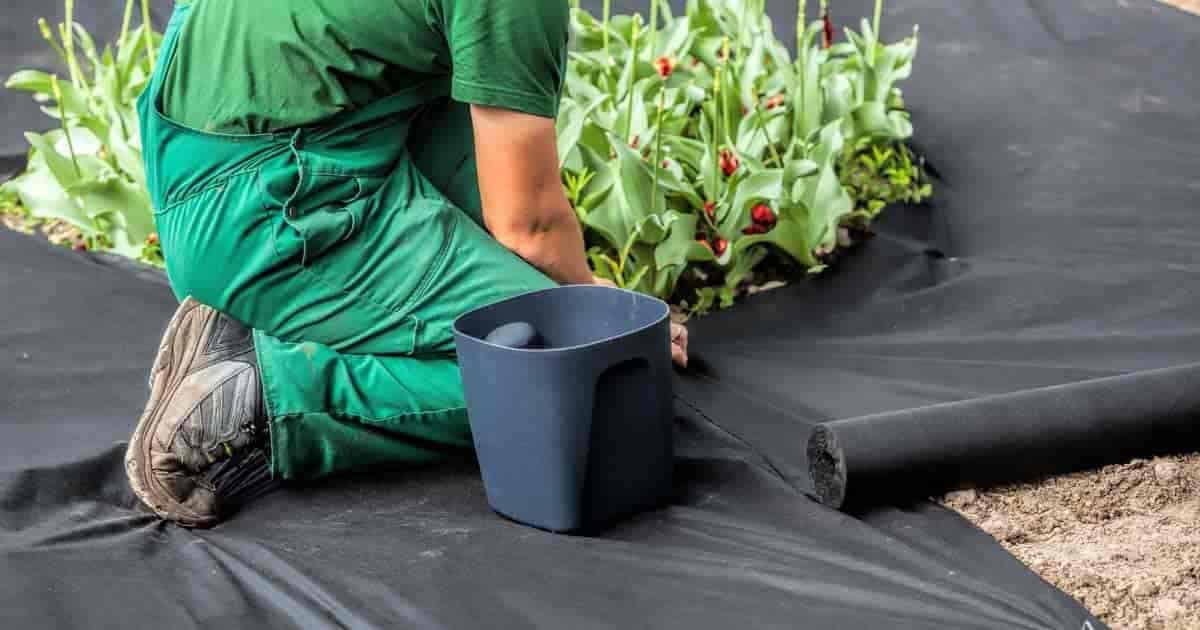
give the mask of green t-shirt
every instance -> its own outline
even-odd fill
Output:
[[[569,15],[568,0],[191,0],[191,14],[180,32],[176,55],[164,78],[162,101],[165,115],[192,128],[225,133],[258,133],[312,123],[347,109],[357,108],[434,76],[450,76],[450,97],[461,103],[489,105],[545,117],[555,117],[565,68]]]

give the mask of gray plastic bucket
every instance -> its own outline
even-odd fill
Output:
[[[633,292],[594,285],[563,286],[518,296],[466,313],[455,322],[454,329],[473,438],[489,503],[496,512],[516,521],[555,532],[585,532],[604,527],[628,515],[660,505],[672,493],[672,399],[669,310],[665,302]],[[484,340],[493,330],[516,321],[533,325],[545,346],[535,349],[508,348]]]

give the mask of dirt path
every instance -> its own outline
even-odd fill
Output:
[[[943,501],[1000,541],[1014,555],[1048,581],[1077,598],[1115,630],[1200,630],[1200,453],[1187,456],[1134,461],[1127,464],[981,492],[969,490],[949,494]]]

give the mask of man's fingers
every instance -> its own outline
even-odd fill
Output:
[[[681,367],[687,367],[687,356],[685,351],[679,346],[675,344],[672,344],[672,361]]]
[[[671,331],[672,357],[675,363],[685,368],[687,364],[687,356],[688,336],[687,329],[680,324],[672,323],[670,327]]]

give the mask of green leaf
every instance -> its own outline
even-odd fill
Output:
[[[652,203],[650,198],[653,185],[652,175],[648,166],[639,155],[618,138],[610,135],[610,144],[617,157],[606,165],[596,179],[601,179],[606,172],[612,183],[611,189],[594,207],[587,217],[588,226],[600,233],[615,247],[623,246],[640,223],[648,216],[662,211],[666,205],[662,195]]]
[[[146,25],[139,25],[128,33],[126,39],[117,43],[117,69],[120,75],[127,81],[132,77],[134,68],[139,63],[147,63],[144,31]]]
[[[6,187],[17,194],[23,207],[35,218],[48,220],[53,219],[61,220],[77,227],[88,237],[97,234],[90,218],[79,204],[74,201],[50,170],[42,154],[35,152],[24,173],[6,183]]]
[[[708,313],[712,308],[716,300],[716,290],[711,287],[703,287],[696,290],[696,303],[691,309],[692,314],[697,315],[702,315]]]
[[[784,170],[783,179],[784,182],[796,182],[802,178],[805,178],[817,173],[820,167],[816,162],[808,159],[795,159],[787,163]]]
[[[766,41],[761,38],[756,38],[753,43],[749,52],[742,61],[742,65],[738,72],[739,82],[739,92],[741,104],[752,110],[757,104],[762,82],[766,79],[766,75],[764,66],[766,57]]]
[[[718,294],[720,302],[720,308],[724,309],[732,307],[734,303],[734,295],[733,290],[729,287],[723,287],[718,290]]]
[[[33,70],[23,70],[15,73],[9,77],[5,84],[7,88],[35,93],[51,100],[51,74]],[[90,110],[86,95],[68,81],[59,81],[59,89],[62,96],[62,106],[70,116],[89,116]],[[57,104],[53,109],[57,111]],[[53,117],[57,117],[56,111]]]
[[[669,231],[666,237],[655,247],[654,254],[655,267],[660,271],[675,266],[685,266],[689,262],[696,262],[715,261],[712,251],[702,245],[695,240],[698,219],[696,215],[676,213],[672,212],[669,221]]]
[[[27,140],[39,154],[59,184],[64,188],[68,188],[80,181],[83,176],[79,169],[77,162],[73,162],[70,157],[60,154],[51,142],[48,135],[41,135],[34,133],[26,133],[25,136]]]
[[[703,207],[704,201],[696,191],[695,187],[684,180],[682,169],[679,164],[671,159],[671,154],[666,153],[667,158],[671,163],[668,168],[659,168],[659,186],[670,195],[674,195],[683,198],[693,208],[698,210]]]
[[[653,245],[660,243],[666,237],[673,221],[679,214],[671,211],[670,213],[654,214],[645,217],[639,225],[636,234],[638,242]]]
[[[573,45],[581,50],[597,50],[603,47],[602,25],[598,20],[585,10],[580,9],[570,11],[570,29],[573,36],[571,40]]]
[[[732,249],[739,253],[757,244],[768,243],[782,250],[798,262],[806,266],[812,266],[818,264],[812,252],[813,247],[807,230],[803,224],[795,220],[781,216],[773,229],[767,234],[744,236],[736,241]]]
[[[822,101],[820,88],[821,64],[825,56],[820,49],[811,43],[823,26],[817,20],[806,30],[804,38],[805,45],[795,63],[795,72],[792,92],[788,98],[793,108],[794,126],[793,134],[800,138],[808,138],[819,126],[822,117],[821,113]]]
[[[783,169],[770,169],[752,173],[738,185],[734,199],[725,216],[719,217],[722,234],[731,235],[749,224],[749,211],[753,204],[763,202],[773,206],[777,205],[783,198]]]
[[[632,277],[626,284],[626,288],[633,290],[637,290],[638,287],[642,282],[646,275],[651,269],[649,266],[640,266]]]
[[[847,116],[854,106],[854,99],[853,86],[849,78],[843,74],[835,74],[824,79],[824,109],[822,117],[822,125]]]
[[[663,138],[664,147],[671,159],[686,165],[695,170],[699,170],[706,151],[706,145],[701,141],[685,137],[668,135]]]
[[[760,263],[765,259],[768,253],[766,247],[755,247],[743,246],[735,257],[734,262],[726,273],[725,282],[726,289],[735,289],[748,274]]]
[[[689,53],[698,33],[691,31],[691,21],[685,16],[672,22],[662,29],[658,37],[657,48],[653,53],[653,57],[664,56],[673,57],[678,62],[682,62]]]
[[[580,141],[585,124],[596,109],[607,100],[607,96],[601,94],[597,99],[591,102],[585,107],[581,107],[571,100],[565,98],[561,103],[558,118],[556,122],[557,130],[557,148],[561,168],[573,157],[579,160],[576,148]]]
[[[93,38],[81,24],[73,23],[74,38],[80,43],[80,48],[92,66],[93,70],[97,70],[102,66],[102,62]]]
[[[800,197],[806,219],[807,237],[812,248],[822,244],[832,247],[836,242],[836,228],[842,217],[853,210],[853,201],[838,179],[831,163],[825,165],[816,176],[803,180],[806,184]]]
[[[618,111],[611,132],[624,135],[626,128],[630,132],[629,137],[625,139],[628,143],[634,136],[643,136],[647,132],[650,122],[647,92],[657,79],[646,79],[637,83],[633,88],[633,97],[631,101],[628,97],[622,98],[617,105]],[[644,141],[648,139],[643,137],[639,139]],[[647,145],[641,143],[642,148]]]
[[[48,97],[52,94],[51,81],[51,75],[45,72],[34,70],[20,70],[9,76],[5,83],[5,88],[31,92],[44,95]],[[60,86],[60,89],[65,88],[68,84]]]
[[[139,189],[146,189],[147,184],[141,152],[120,137],[119,130],[113,126],[109,139],[108,146],[122,172],[132,179]]]
[[[711,37],[720,35],[722,30],[717,18],[717,13],[712,4],[706,0],[689,0],[686,9],[686,15],[690,22],[694,31],[702,35]]]

